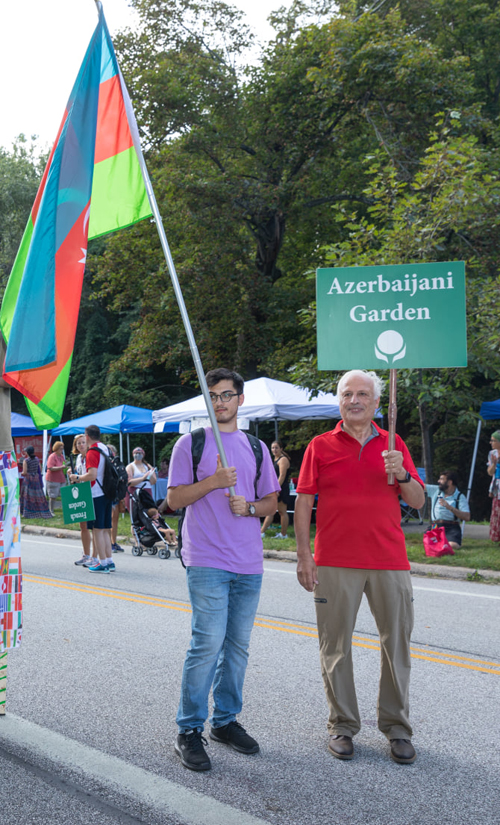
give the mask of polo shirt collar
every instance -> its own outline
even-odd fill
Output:
[[[371,421],[371,427],[372,429],[371,434],[366,440],[362,446],[364,447],[372,439],[381,435],[381,431],[373,421]],[[333,436],[341,433],[349,434],[344,429],[343,422],[341,419],[338,423],[333,431]]]

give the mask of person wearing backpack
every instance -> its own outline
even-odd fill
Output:
[[[127,512],[124,499],[127,493],[128,479],[128,475],[125,466],[121,460],[116,447],[112,444],[108,443],[107,445],[111,460],[120,478],[116,497],[113,502],[112,507],[112,524],[111,531],[112,553],[125,552],[123,548],[119,545],[117,541],[119,518],[120,514]]]
[[[112,503],[115,498],[118,484],[118,478],[110,459],[108,449],[100,440],[100,429],[95,425],[90,425],[84,429],[87,444],[86,463],[86,472],[82,475],[70,474],[71,483],[90,481],[95,514],[95,520],[87,523],[93,534],[93,540],[94,552],[97,551],[99,563],[86,568],[93,573],[109,573],[115,571],[115,565],[112,558],[111,533]]]
[[[199,464],[194,468],[193,438],[198,431],[182,436],[175,445],[170,464],[167,501],[172,510],[186,508],[180,537],[192,610],[192,635],[183,670],[180,701],[177,714],[178,733],[174,747],[184,766],[195,771],[205,771],[211,768],[203,732],[208,713],[208,695],[213,688],[213,711],[210,721],[210,738],[246,755],[258,752],[259,746],[236,719],[242,708],[242,690],[247,665],[250,637],[259,600],[263,570],[262,542],[260,536],[260,519],[276,511],[279,486],[268,449],[258,439],[250,438],[237,428],[237,413],[244,400],[244,381],[238,373],[221,368],[208,372],[206,378],[228,463],[227,469],[222,466],[213,432],[210,427],[205,428]],[[228,488],[235,486],[235,496],[230,496]]]
[[[461,521],[469,521],[471,517],[469,505],[465,496],[458,489],[458,475],[453,471],[446,470],[442,472],[438,480],[438,489],[432,498],[431,515],[431,521],[444,528],[446,537],[451,547],[456,550],[462,545]]]

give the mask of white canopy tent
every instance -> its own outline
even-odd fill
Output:
[[[326,419],[338,419],[340,415],[337,397],[330,393],[321,393],[316,397],[310,398],[310,391],[285,382],[267,378],[258,378],[245,383],[244,404],[239,408],[238,419],[244,430],[244,421],[250,420],[256,422],[274,419],[277,425],[277,420]],[[208,418],[203,396],[200,395],[192,399],[153,412],[154,432],[162,432],[165,424],[171,422],[193,422],[193,420]],[[189,426],[179,428],[185,431],[189,431]],[[197,422],[196,426],[202,424]]]

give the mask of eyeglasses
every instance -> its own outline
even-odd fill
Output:
[[[220,394],[213,393],[209,393],[210,398],[213,404],[215,404],[219,398],[223,402],[229,402],[233,397],[241,395],[240,393],[228,391],[225,391]]]

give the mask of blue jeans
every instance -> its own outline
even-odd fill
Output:
[[[180,701],[176,720],[181,734],[193,729],[203,729],[208,713],[208,695],[213,686],[214,710],[209,723],[214,727],[222,727],[233,721],[241,710],[243,685],[247,665],[250,637],[259,600],[263,574],[237,574],[214,568],[188,567],[186,572],[192,611],[192,636],[183,671]]]

